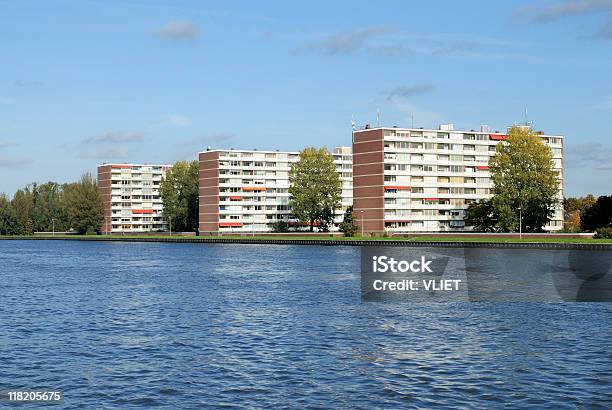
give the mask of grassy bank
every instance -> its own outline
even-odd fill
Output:
[[[480,243],[567,243],[586,244],[593,243],[612,244],[612,239],[541,237],[530,237],[521,239],[517,238],[508,238],[477,236],[473,237],[469,236],[461,236],[429,237],[425,236],[405,237],[357,237],[347,238],[339,236],[319,237],[301,235],[263,236],[265,235],[245,236],[230,235],[216,236],[179,236],[157,235],[99,235],[95,236],[75,235],[59,235],[11,236],[13,237],[0,236],[0,239],[47,239],[51,238],[60,239],[90,239],[94,240],[99,239],[135,239],[133,240],[142,239],[150,240],[175,238],[194,239],[203,241],[222,239],[226,241],[236,240],[241,242],[250,241],[273,240],[320,241],[331,241],[331,242],[348,240],[355,241],[366,241],[370,242],[375,241],[384,243],[385,241],[418,242],[467,242],[471,243],[475,242]]]

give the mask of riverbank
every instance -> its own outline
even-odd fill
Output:
[[[73,235],[36,235],[34,236],[0,236],[0,240],[54,240],[87,241],[151,242],[186,243],[262,244],[340,246],[395,246],[418,247],[449,247],[516,248],[606,250],[612,251],[612,239],[542,237],[519,238],[479,237],[409,237],[351,238],[332,236],[326,238],[291,235],[270,237],[265,236],[153,236],[91,235],[87,236]]]

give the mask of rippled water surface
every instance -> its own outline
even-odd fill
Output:
[[[110,408],[329,407],[343,408],[454,407],[498,408],[509,402],[512,407],[612,408],[611,307],[606,303],[479,303],[400,304],[362,303],[359,296],[359,248],[302,246],[18,241],[0,241],[0,391],[11,389],[63,389],[65,396],[63,408]]]

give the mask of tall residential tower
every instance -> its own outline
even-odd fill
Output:
[[[278,220],[286,220],[290,225],[297,224],[289,206],[289,171],[292,165],[299,160],[299,152],[264,151],[254,150],[231,150],[209,150],[199,153],[200,170],[199,175],[199,226],[201,234],[214,234],[226,232],[243,233],[264,232],[272,230],[271,225]],[[342,185],[341,207],[336,210],[335,223],[340,223],[344,212],[352,203],[352,156],[350,147],[338,147],[332,153]]]
[[[506,133],[490,132],[483,126],[480,131],[456,131],[449,123],[438,130],[393,128],[369,128],[353,131],[353,198],[355,218],[366,232],[379,234],[385,232],[427,232],[468,230],[464,222],[465,211],[471,202],[492,197],[492,183],[488,162],[495,153],[496,145],[508,138]],[[540,131],[540,139],[550,147],[553,154],[555,168],[559,173],[559,204],[552,219],[545,229],[551,231],[562,229],[563,225],[563,137],[559,135],[546,135]]]
[[[164,231],[169,228],[163,218],[163,208],[159,190],[161,181],[170,165],[120,164],[103,164],[98,166],[97,172],[98,176],[98,188],[102,197],[104,212],[104,222],[102,228],[102,233],[137,233],[155,231]]]

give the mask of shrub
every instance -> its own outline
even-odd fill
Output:
[[[278,220],[271,225],[273,232],[280,233],[284,233],[289,231],[289,226],[286,220]]]
[[[594,238],[599,239],[612,239],[612,227],[604,227],[602,228],[598,228],[595,233]]]
[[[344,216],[343,221],[339,226],[339,230],[344,233],[344,237],[353,237],[359,231],[359,226],[355,222],[353,216],[353,210],[352,206],[346,209]]]

